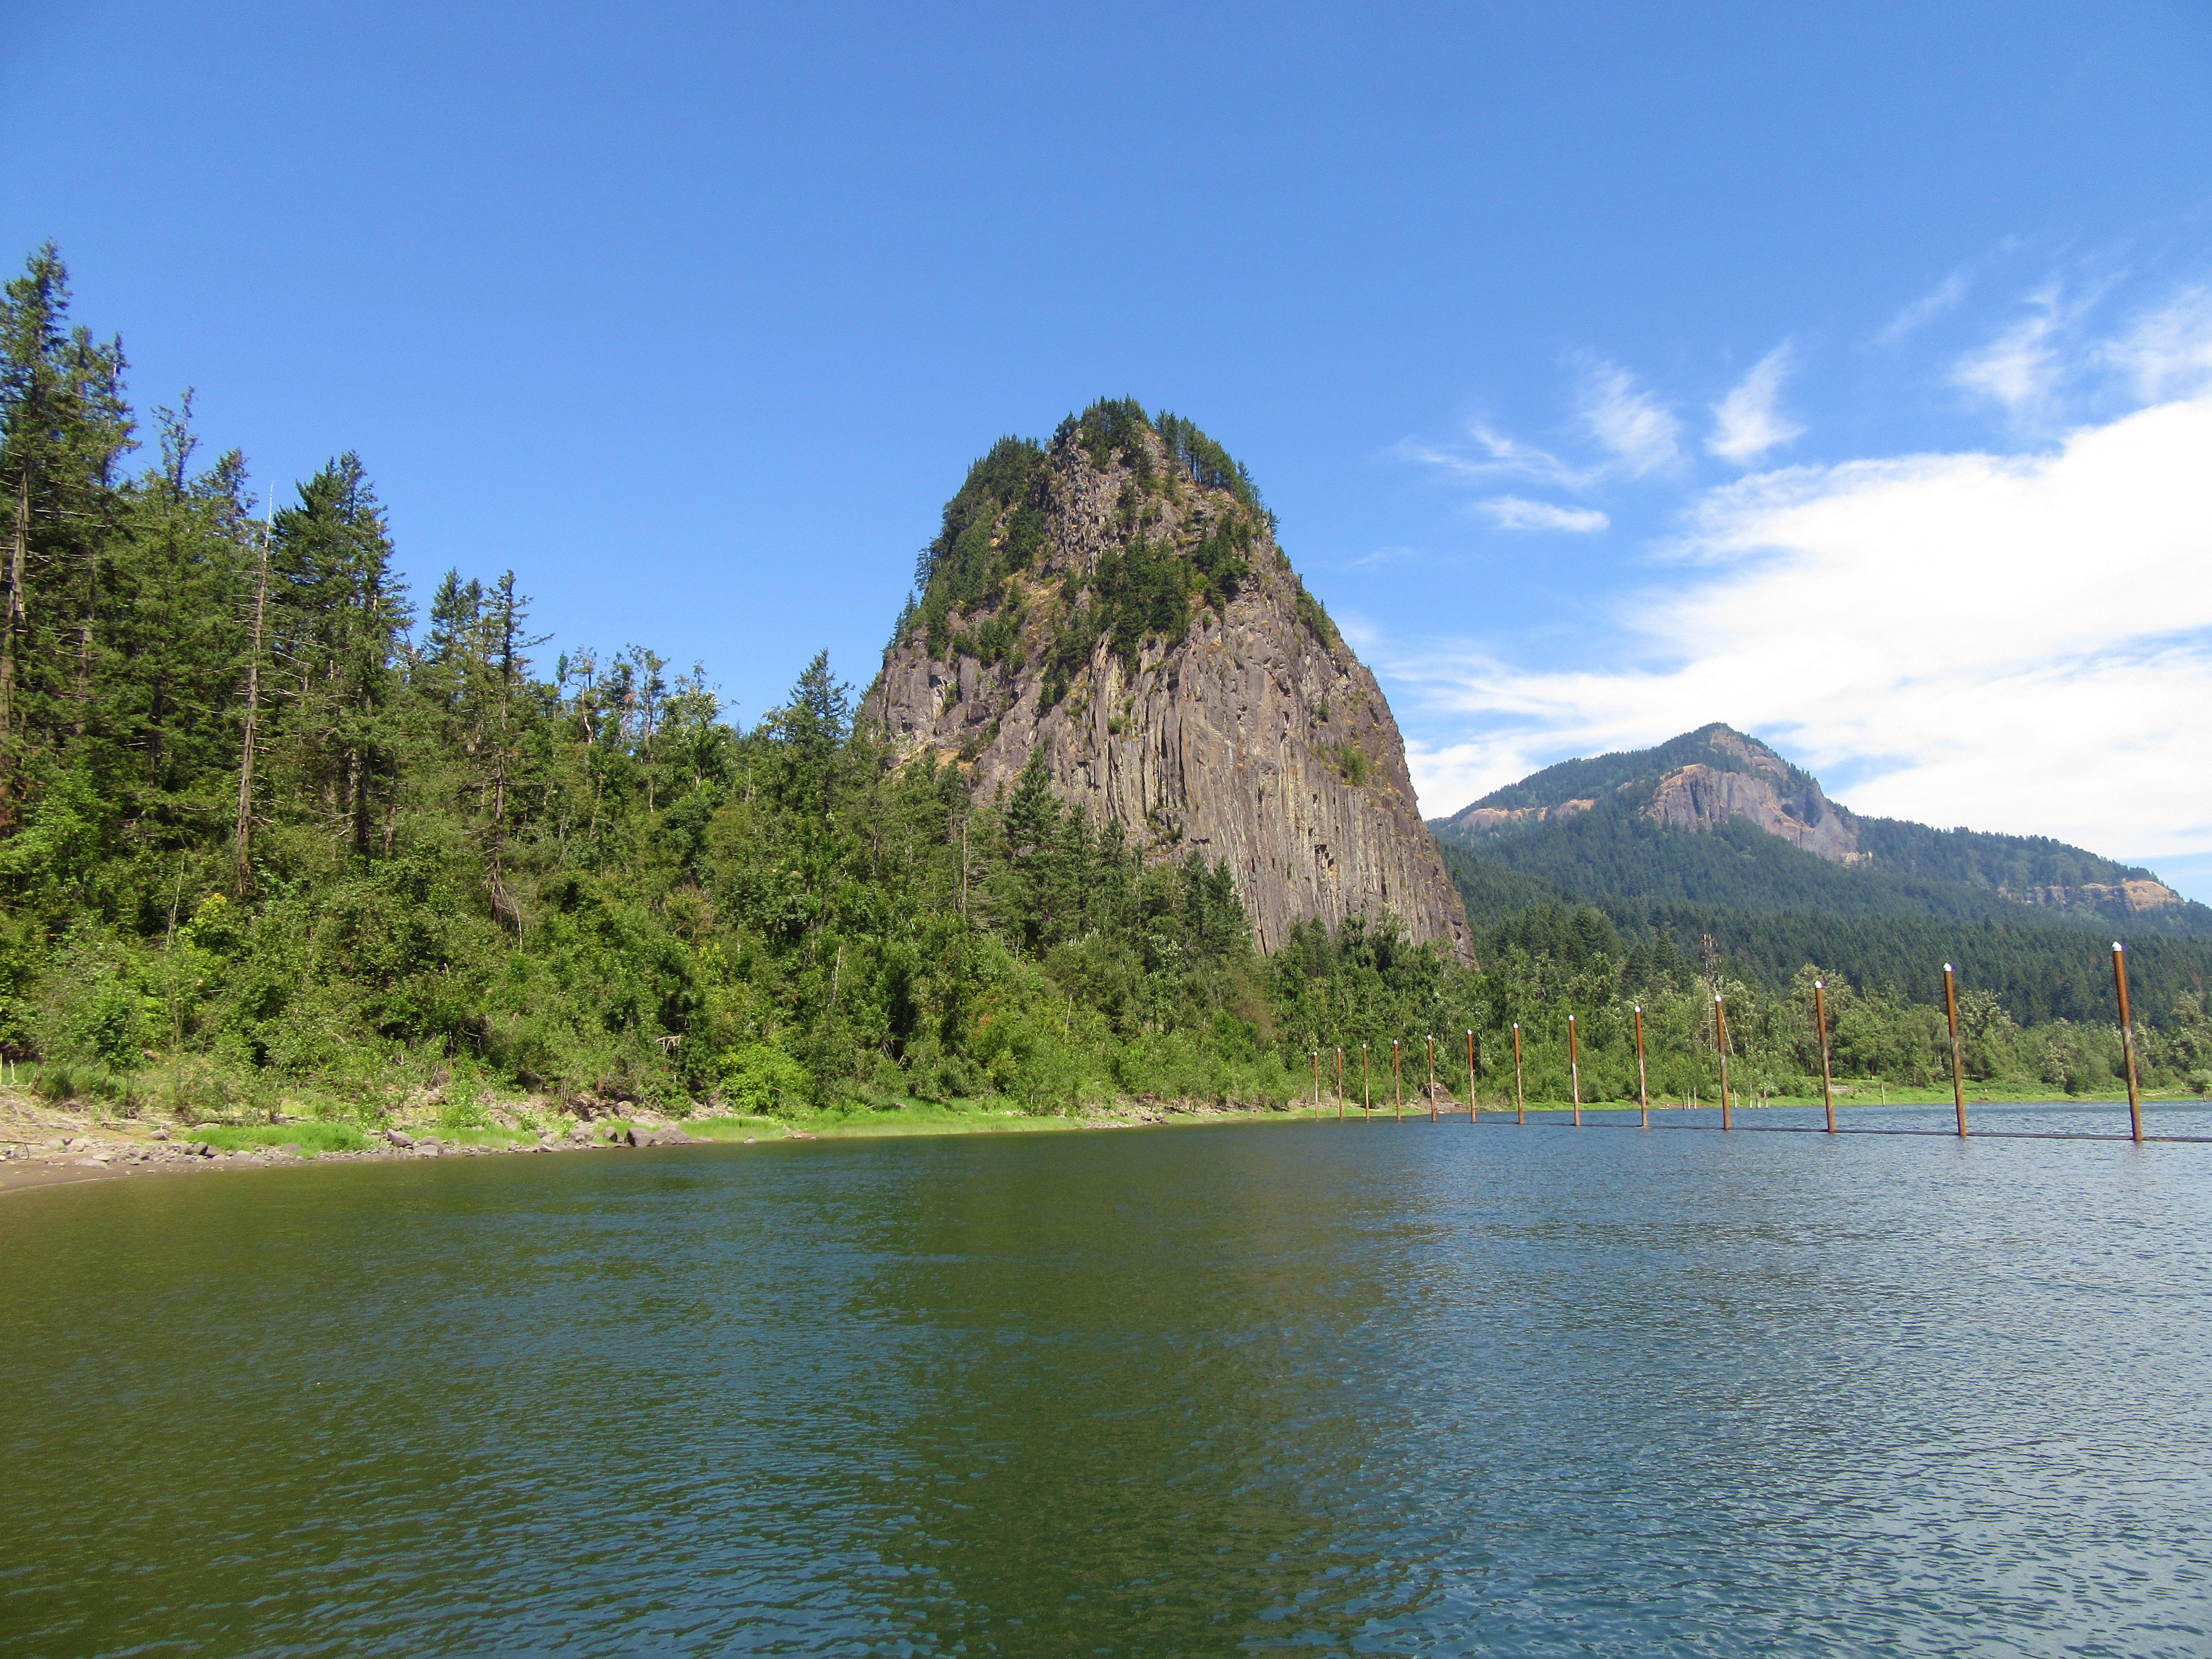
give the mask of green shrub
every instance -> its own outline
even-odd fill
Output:
[[[1320,602],[1305,589],[1301,580],[1297,582],[1294,592],[1294,603],[1297,614],[1310,635],[1326,649],[1334,652],[1340,643],[1340,636]]]
[[[493,1127],[492,1118],[482,1098],[475,1091],[464,1085],[455,1085],[449,1091],[448,1097],[440,1106],[437,1121],[441,1128],[449,1131],[477,1130]]]
[[[55,963],[49,978],[42,1046],[45,1053],[55,1058],[130,1073],[143,1062],[143,1048],[155,1008],[137,981],[137,963],[128,952],[93,934],[74,936]]]
[[[725,1049],[719,1057],[720,1098],[726,1109],[746,1115],[781,1114],[805,1107],[813,1099],[814,1080],[805,1067],[781,1048],[761,1043],[744,1043]]]

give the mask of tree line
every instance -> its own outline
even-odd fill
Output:
[[[780,705],[740,726],[698,666],[682,673],[646,646],[546,653],[514,572],[444,575],[422,605],[399,575],[385,513],[362,459],[341,454],[271,507],[234,449],[208,456],[186,394],[143,424],[126,400],[123,349],[72,323],[63,263],[45,247],[7,287],[0,324],[0,501],[9,539],[0,662],[0,1051],[51,1092],[85,1091],[198,1117],[308,1109],[371,1118],[426,1091],[527,1091],[557,1100],[760,1112],[975,1098],[1045,1112],[1135,1098],[1288,1103],[1309,1091],[1315,1049],[1474,1029],[1479,1079],[1496,1084],[1510,1024],[1522,1023],[1532,1089],[1553,1088],[1556,1017],[1578,1011],[1592,1088],[1620,1086],[1622,1011],[1640,998],[1692,1087],[1707,969],[1661,934],[1634,943],[1594,908],[1527,907],[1484,937],[1480,972],[1408,940],[1388,917],[1300,929],[1272,957],[1256,952],[1230,870],[1191,854],[1170,862],[1056,799],[1040,762],[988,795],[955,763],[902,757],[817,654]],[[2112,1042],[2109,1023],[2009,1029],[1978,1003],[1973,1064],[2094,1085]],[[1900,1078],[1927,1070],[1927,1007],[1869,986],[1838,1002],[1838,1048]],[[1729,1022],[1747,1081],[1803,1066],[1791,988],[1755,984],[1731,967],[1744,1006]],[[2201,1004],[2169,997],[2145,1050],[2156,1079],[2209,1065]],[[1464,1086],[1463,1039],[1444,1073]],[[967,532],[948,514],[946,554]]]

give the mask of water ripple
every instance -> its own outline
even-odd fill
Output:
[[[2212,1146],[1456,1126],[1412,1122],[729,1148],[122,1182],[18,1195],[0,1208],[0,1242],[18,1289],[0,1314],[0,1407],[11,1449],[0,1651],[38,1655],[836,1654],[2203,1654],[2212,1648]],[[2043,1126],[2055,1115],[1977,1108],[1978,1126]],[[1880,1121],[1941,1126],[1949,1113],[1903,1108]]]

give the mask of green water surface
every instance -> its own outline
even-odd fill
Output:
[[[1961,1653],[2205,1654],[2212,1639],[2212,1146],[1480,1127],[1458,1120],[687,1148],[136,1178],[2,1200],[0,1651],[9,1655]]]

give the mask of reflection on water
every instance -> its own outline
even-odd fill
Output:
[[[1381,1122],[663,1151],[143,1180],[19,1194],[1,1204],[0,1410],[11,1448],[0,1575],[0,1652],[32,1654],[1223,1653],[2205,1652],[2212,1644],[2212,1146],[1672,1133],[1668,1130]],[[2114,1109],[1976,1109],[1975,1126],[2048,1127],[2074,1111],[2109,1132]],[[1847,1121],[1947,1127],[1947,1107],[1850,1110]],[[2152,1132],[2212,1133],[2202,1110],[2158,1106]]]

